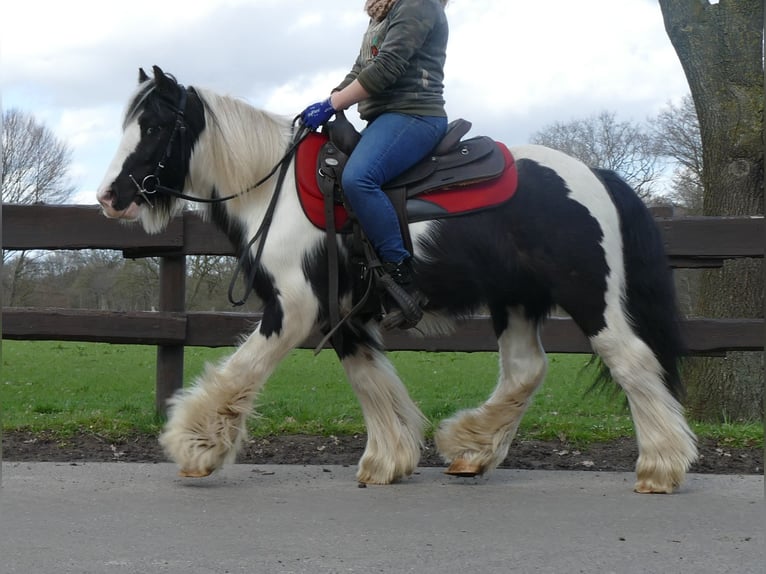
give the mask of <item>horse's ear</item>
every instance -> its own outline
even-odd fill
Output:
[[[172,88],[176,85],[172,78],[165,74],[163,70],[159,66],[153,65],[154,80],[158,91],[162,92],[164,91],[172,93]]]
[[[149,77],[142,68],[139,68],[139,73],[138,80],[139,84],[144,83],[145,81],[149,80]]]

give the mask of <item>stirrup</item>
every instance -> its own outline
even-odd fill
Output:
[[[421,299],[425,299],[418,292],[414,296],[407,292],[404,288],[394,281],[388,273],[382,273],[379,277],[380,282],[397,306],[386,313],[381,322],[381,327],[385,330],[392,330],[397,328],[404,329],[408,329],[412,328],[419,323],[423,316],[423,311],[421,307]]]
[[[381,328],[385,331],[391,331],[397,329],[407,330],[415,327],[420,321],[423,315],[422,309],[418,308],[419,314],[418,318],[409,317],[399,308],[394,308],[386,313],[380,322]]]

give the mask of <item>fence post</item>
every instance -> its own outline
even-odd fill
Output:
[[[183,387],[184,344],[173,344],[171,345],[158,345],[157,354],[155,403],[157,413],[164,416],[167,408],[167,400],[179,389]],[[184,255],[177,256],[164,256],[160,260],[159,285],[159,311],[164,312],[185,312],[185,297],[186,261]]]

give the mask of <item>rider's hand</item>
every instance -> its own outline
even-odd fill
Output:
[[[328,121],[336,112],[331,103],[330,98],[328,98],[320,102],[315,103],[307,107],[301,114],[301,119],[306,126],[312,130],[315,130]]]

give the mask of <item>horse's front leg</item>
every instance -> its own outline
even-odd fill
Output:
[[[369,345],[348,332],[345,336],[345,350],[339,353],[344,369],[362,408],[367,431],[367,444],[358,466],[357,479],[361,482],[371,484],[389,484],[411,474],[418,465],[423,441],[423,430],[426,420],[409,395],[392,365],[371,337]]]
[[[246,422],[252,411],[255,398],[281,359],[308,336],[313,326],[312,318],[316,317],[318,307],[307,299],[299,306],[294,303],[289,308],[278,301],[265,307],[263,318],[254,331],[231,356],[216,365],[209,365],[191,388],[179,392],[170,400],[169,419],[159,440],[168,456],[180,466],[179,475],[186,477],[204,477],[234,459],[246,435]]]

